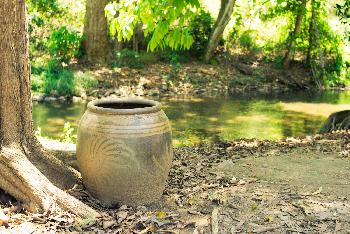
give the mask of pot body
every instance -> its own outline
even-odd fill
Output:
[[[107,113],[90,110],[89,107],[81,119],[78,131],[77,152],[77,157],[84,184],[90,193],[101,202],[104,206],[112,206],[118,204],[122,204],[134,206],[145,205],[157,201],[162,195],[171,165],[173,155],[170,123],[166,115],[160,108],[150,113],[135,113],[129,114]]]

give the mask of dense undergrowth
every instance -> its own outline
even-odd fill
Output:
[[[32,89],[33,91],[45,93],[54,96],[72,96],[74,95],[79,96],[87,90],[90,90],[98,87],[98,82],[90,72],[74,71],[73,70],[61,67],[51,67],[51,62],[46,66],[37,67],[32,65]]]

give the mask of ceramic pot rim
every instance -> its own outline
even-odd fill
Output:
[[[90,101],[87,106],[88,110],[92,111],[93,112],[102,114],[119,115],[125,115],[146,114],[153,113],[157,112],[161,110],[161,105],[159,102],[151,100],[135,98],[113,98],[109,99],[101,99]],[[105,104],[111,104],[113,103],[129,103],[142,104],[147,105],[147,107],[128,109],[123,109],[107,108],[98,106],[98,105]]]

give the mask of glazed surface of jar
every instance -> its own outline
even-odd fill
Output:
[[[162,195],[171,165],[172,157],[171,128],[167,117],[160,107],[159,102],[141,99],[108,99],[106,100],[98,100],[90,102],[86,111],[80,121],[78,132],[77,151],[77,157],[84,184],[90,193],[106,206],[112,206],[118,204],[124,204],[133,206],[144,205],[157,201]]]

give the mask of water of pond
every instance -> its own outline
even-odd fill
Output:
[[[253,94],[227,97],[205,98],[168,98],[154,99],[161,102],[164,110],[171,122],[173,131],[174,145],[190,145],[203,142],[213,142],[219,140],[231,140],[243,138],[253,138],[270,140],[309,135],[316,133],[328,115],[334,112],[346,109],[350,109],[350,92],[334,92],[312,93],[301,92],[303,93],[285,93],[287,94],[257,96]],[[56,139],[62,138],[64,122],[69,122],[76,129],[80,118],[85,110],[86,104],[40,104],[34,103],[33,108],[33,119],[35,127],[41,127],[41,135]]]

